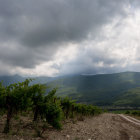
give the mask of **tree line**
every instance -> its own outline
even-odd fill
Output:
[[[78,115],[85,116],[91,116],[102,113],[100,108],[90,105],[83,104],[77,103],[73,100],[67,97],[63,98],[56,96],[56,88],[50,90],[45,84],[31,84],[32,80],[33,79],[26,79],[25,81],[12,84],[5,86],[0,81],[0,111],[2,111],[7,114],[6,115],[6,121],[3,130],[4,133],[9,133],[11,126],[11,121],[14,116],[21,113],[21,112],[25,112],[30,111],[33,115],[33,119],[32,117],[33,122],[37,122],[40,120],[42,120],[46,122],[53,127],[57,129],[61,129],[62,127],[62,121],[71,117],[72,118]],[[48,91],[46,90],[49,89]]]

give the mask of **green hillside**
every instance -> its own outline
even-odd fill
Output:
[[[118,97],[114,103],[114,105],[123,106],[129,106],[130,105],[136,107],[140,107],[140,87],[136,88],[129,90],[123,94],[123,95]]]
[[[58,88],[57,93],[57,95],[62,96],[69,96],[75,99],[79,102],[97,105],[100,106],[108,106],[112,105],[119,106],[140,106],[140,96],[139,92],[140,88],[140,72],[125,72],[121,73],[111,74],[89,75],[81,75],[65,76],[50,78],[52,77],[36,77],[33,83],[47,83],[51,88],[56,87]],[[0,77],[0,81],[3,80],[5,85],[7,85],[10,83],[19,82],[17,81],[22,81],[27,77],[21,77],[17,75],[15,76],[6,76]]]
[[[62,77],[52,82],[51,83],[52,86],[58,87],[58,91],[57,94],[61,96],[65,96],[67,95],[75,99],[79,102],[88,103],[104,106],[113,105],[121,105],[119,101],[116,100],[121,100],[125,98],[124,94],[129,90],[138,87],[140,87],[140,73],[134,72],[125,72],[123,73],[111,74],[93,75],[91,76],[83,75],[64,77]],[[132,101],[130,104],[122,104],[125,105],[132,105]]]

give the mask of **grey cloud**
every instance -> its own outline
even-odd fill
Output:
[[[78,52],[75,59],[71,61],[66,62],[61,65],[57,67],[58,66],[53,67],[60,70],[60,75],[66,74],[90,74],[107,73],[112,73],[124,71],[130,69],[131,66],[132,68],[132,64],[129,68],[128,66],[124,67],[123,66],[123,65],[126,61],[126,59],[124,58],[115,57],[113,54],[111,49],[99,49],[100,47],[98,46],[93,47],[95,48],[88,48],[84,49],[84,47],[79,47],[81,48]],[[106,46],[101,46],[106,48],[108,47]]]
[[[0,57],[0,61],[4,63],[6,66],[6,64],[11,66],[15,66],[15,67],[17,66],[27,68],[34,68],[35,66],[44,62],[47,60],[52,59],[53,56],[50,56],[51,53],[52,55],[52,51],[54,52],[53,50],[48,48],[47,51],[43,49],[37,48],[39,49],[28,48],[28,49],[25,47],[21,46],[18,44],[12,44],[12,47],[4,46],[2,47],[1,45]]]
[[[135,8],[133,9],[137,8],[140,8],[140,1],[138,0],[129,0],[130,5],[131,3],[131,8]]]
[[[53,60],[53,56],[62,45],[67,47],[67,43],[72,42],[79,43],[87,39],[89,34],[92,34],[92,39],[97,36],[102,30],[102,26],[112,21],[115,16],[125,17],[127,15],[124,7],[128,4],[129,0],[66,0],[26,0],[22,1],[16,0],[0,0],[0,61],[5,65],[18,66],[24,68],[33,68],[37,65],[49,60]],[[101,57],[95,56],[93,61],[100,61]],[[105,63],[112,63],[112,60],[108,59]],[[5,42],[7,47],[2,47]]]
[[[78,1],[73,0],[61,1],[63,0],[55,1],[55,0],[51,2],[49,1],[44,4],[48,7],[46,8],[45,8],[40,11],[35,12],[36,16],[32,19],[33,21],[34,22],[39,21],[39,24],[35,24],[33,23],[32,27],[26,32],[25,33],[21,39],[24,45],[25,44],[29,46],[33,46],[33,47],[42,45],[46,44],[50,44],[56,42],[56,43],[72,41],[72,42],[79,41],[86,39],[87,35],[91,32],[95,34],[95,35],[98,34],[98,29],[108,21],[112,19],[115,15],[125,15],[124,9],[123,8],[124,4],[121,0],[117,1],[111,0],[76,0]],[[29,16],[31,11],[30,10],[28,14]],[[32,21],[29,23],[32,24]],[[49,6],[46,5],[48,4]]]
[[[65,0],[67,1],[59,0],[50,0],[52,1],[46,0],[47,1],[42,0],[38,1],[39,0],[29,0],[31,1],[26,0],[22,1],[14,0],[11,2],[10,0],[0,2],[1,8],[0,14],[2,19],[2,24],[1,29],[5,29],[2,33],[7,34],[8,37],[15,38],[19,39],[16,41],[22,42],[24,45],[29,46],[37,47],[55,42],[59,42],[76,41],[85,38],[90,31],[94,30],[95,34],[97,34],[96,30],[102,25],[106,23],[109,20],[116,15],[121,14],[119,15],[125,14],[123,10],[124,5],[126,4],[125,1],[120,0],[116,1],[112,0],[74,0]]]

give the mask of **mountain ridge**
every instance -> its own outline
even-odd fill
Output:
[[[93,75],[72,75],[56,77],[48,77],[44,76],[38,77],[32,77],[31,78],[35,78],[34,83],[42,83],[47,84],[52,88],[58,87],[57,88],[57,95],[62,96],[68,96],[76,100],[79,102],[98,105],[101,106],[140,106],[139,100],[140,100],[140,72],[124,72],[120,73],[103,74]],[[18,75],[14,75],[16,76],[0,76],[0,81],[3,80],[3,84],[7,85],[11,83],[25,80],[26,78],[30,78],[30,77],[22,77]],[[133,99],[131,96],[132,93],[133,97]],[[135,96],[135,92],[137,93]]]

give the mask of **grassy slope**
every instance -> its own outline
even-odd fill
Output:
[[[136,87],[140,87],[140,73],[136,72],[123,72],[125,73],[109,74],[96,75],[88,76],[84,75],[66,76],[54,78],[46,77],[37,77],[34,83],[45,83],[49,82],[49,84],[53,87],[58,87],[58,89],[57,94],[61,96],[65,96],[67,95],[75,99],[79,102],[88,103],[104,106],[112,105],[127,106],[140,106],[139,101],[140,103],[140,96],[139,91],[140,89]],[[0,77],[0,81],[3,80],[5,85],[16,82],[20,81],[24,81],[22,80],[26,79],[17,75],[15,76],[2,76]]]
[[[51,85],[59,87],[58,88],[58,90],[57,94],[63,96],[69,95],[70,96],[75,99],[76,99],[80,102],[85,102],[92,103],[98,105],[113,105],[113,104],[117,105],[121,105],[121,101],[124,102],[126,102],[122,105],[133,105],[133,101],[135,103],[137,99],[138,101],[140,96],[139,94],[135,95],[133,91],[133,98],[135,99],[130,102],[130,101],[132,97],[129,95],[130,96],[125,95],[128,90],[138,87],[140,87],[140,73],[128,72],[124,72],[126,73],[110,74],[101,75],[87,76],[78,76],[62,77],[52,82]],[[128,104],[125,104],[127,103],[128,101]]]
[[[123,94],[123,95],[118,97],[118,98],[114,103],[115,105],[124,106],[129,106],[131,103],[131,106],[138,106],[139,108],[140,104],[140,87],[139,87],[137,88],[136,88],[129,90]]]

